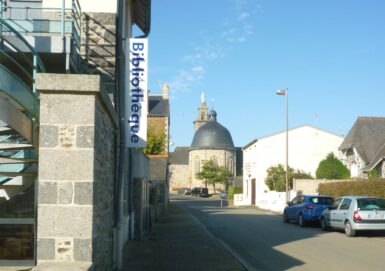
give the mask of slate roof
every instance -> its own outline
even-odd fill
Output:
[[[368,167],[374,166],[376,164],[385,156],[385,118],[375,117],[358,117],[357,120],[342,143],[341,142],[340,150],[346,150],[351,148],[355,148],[358,153]]]
[[[191,146],[194,149],[229,149],[233,150],[235,149],[231,135],[227,128],[218,123],[216,117],[216,112],[212,110],[210,113],[210,120],[205,124],[198,129],[195,133]]]
[[[169,115],[169,101],[164,99],[162,95],[149,95],[149,105],[148,114],[149,116],[168,117]]]
[[[169,160],[171,165],[188,165],[189,163],[189,153],[190,147],[176,147],[174,151],[169,153]]]
[[[138,1],[134,1],[134,13],[133,11],[134,22],[142,31],[145,35],[148,35],[150,31],[151,25],[151,0],[136,0]]]
[[[150,180],[153,181],[166,181],[167,173],[168,162],[168,158],[166,157],[150,157]]]

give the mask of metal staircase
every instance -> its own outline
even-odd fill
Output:
[[[45,67],[52,73],[68,73],[91,72],[89,65],[94,55],[90,54],[89,62],[81,57],[81,51],[88,51],[82,43],[82,13],[78,0],[66,0],[54,1],[62,4],[56,7],[45,7],[41,1],[28,1],[28,3],[20,3],[13,1],[0,0],[0,270],[2,265],[21,265],[30,266],[34,265],[36,257],[36,181],[38,176],[39,124],[39,98],[35,88],[36,73],[45,72]],[[44,60],[45,66],[40,58]]]
[[[38,55],[26,40],[9,24],[4,20],[0,18],[0,264],[16,261],[32,265],[35,257],[35,192],[35,181],[37,177],[38,161],[38,150],[39,104],[38,97],[35,91],[35,79],[37,72],[44,72],[44,67]]]

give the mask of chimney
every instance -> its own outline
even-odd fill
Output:
[[[163,95],[163,99],[168,100],[169,98],[169,85],[167,83],[163,83],[162,87]]]

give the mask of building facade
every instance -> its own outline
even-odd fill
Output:
[[[276,166],[279,164],[285,165],[285,140],[286,132],[281,132],[272,135],[256,139],[246,145],[243,149],[244,168],[243,179],[243,195],[242,200],[244,205],[258,205],[258,201],[265,197],[262,195],[270,190],[264,182],[267,175],[267,169],[272,166]],[[301,170],[314,176],[317,168],[321,160],[325,159],[328,153],[332,152],[339,158],[339,146],[343,140],[343,137],[337,135],[308,125],[304,125],[296,128],[290,129],[288,134],[289,142],[289,157],[288,161],[291,168]]]
[[[155,140],[163,141],[164,146],[159,146],[161,150],[155,150],[156,153],[148,154],[150,161],[150,175],[151,189],[150,193],[151,205],[151,219],[155,222],[159,220],[164,214],[168,205],[169,199],[168,169],[169,159],[169,155],[170,121],[169,87],[168,84],[162,84],[162,94],[149,94],[149,101],[148,128],[148,138]]]
[[[235,184],[237,178],[241,173],[240,166],[241,162],[237,156],[237,151],[239,154],[239,149],[234,146],[233,140],[229,130],[222,125],[217,120],[217,114],[214,110],[208,111],[204,93],[202,93],[200,105],[198,109],[198,116],[193,122],[195,131],[191,145],[188,147],[177,147],[174,152],[170,154],[169,178],[170,188],[170,192],[175,192],[182,188],[204,187],[206,185],[204,181],[196,178],[196,174],[201,171],[205,161],[212,160],[219,166],[222,166],[232,174],[231,180],[229,180],[231,185]],[[224,191],[225,185],[217,185],[216,188]],[[213,187],[209,186],[209,191],[214,192]]]
[[[129,67],[123,56],[128,55],[124,44],[132,35],[132,28],[134,24],[141,30],[144,38],[149,34],[150,17],[150,1],[145,0],[129,1],[67,1],[63,0],[7,1],[0,0],[0,43],[2,55],[0,59],[0,105],[0,265],[35,266],[34,270],[112,270],[121,268],[123,247],[128,240],[142,238],[149,229],[148,201],[149,161],[143,152],[125,148],[124,113],[124,96],[125,72]]]

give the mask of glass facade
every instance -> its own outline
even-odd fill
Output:
[[[35,187],[33,183],[27,186],[21,185],[2,185],[1,188],[6,196],[0,198],[0,266],[2,261],[23,260],[34,260],[35,234],[35,203]]]

